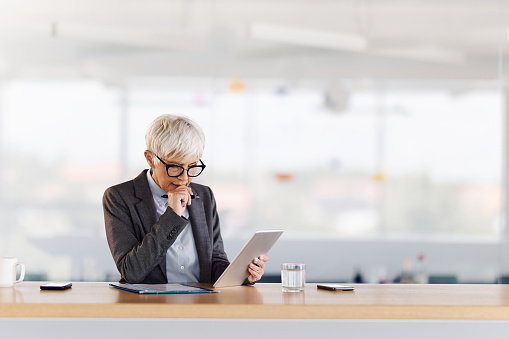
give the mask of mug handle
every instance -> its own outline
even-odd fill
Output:
[[[13,283],[18,283],[22,281],[23,281],[25,274],[25,265],[22,263],[18,263],[20,262],[16,263],[16,266],[20,266],[21,268],[20,278]]]

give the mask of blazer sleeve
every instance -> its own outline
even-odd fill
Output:
[[[210,195],[210,206],[212,217],[211,219],[212,223],[212,238],[213,242],[212,257],[212,282],[215,282],[221,275],[230,263],[224,250],[223,242],[220,229],[219,217],[217,212],[215,199],[211,189],[208,186],[207,188]]]
[[[146,278],[165,257],[167,249],[171,246],[188,221],[184,218],[179,216],[169,208],[151,228],[149,233],[143,235],[144,230],[140,222],[137,223],[132,214],[134,206],[126,201],[114,186],[105,191],[103,198],[103,203],[106,233],[109,246],[116,265],[123,279],[131,283],[142,283]],[[167,282],[165,281],[152,281],[156,282]]]
[[[219,219],[216,207],[216,202],[212,190],[207,186],[208,192],[210,195],[210,206],[212,218],[211,217],[212,223],[213,244],[212,261],[212,282],[216,281],[226,269],[230,263],[224,250],[223,242],[221,234],[220,229]],[[242,285],[253,285],[256,283],[252,283],[246,278]]]

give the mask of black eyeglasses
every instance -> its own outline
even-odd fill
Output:
[[[167,164],[158,156],[154,154],[166,167],[166,170],[169,177],[178,177],[183,174],[185,168],[179,165],[171,165]],[[200,158],[200,165],[192,165],[187,168],[187,175],[190,177],[196,177],[200,175],[202,173],[206,166],[202,161]]]

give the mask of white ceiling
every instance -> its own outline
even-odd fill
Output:
[[[139,77],[160,77],[279,78],[291,81],[306,79],[468,79],[493,80],[499,76],[499,63],[508,53],[509,1],[504,0],[302,0],[84,0],[0,0],[0,77],[32,76],[87,76],[118,82]]]

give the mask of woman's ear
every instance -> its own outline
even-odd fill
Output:
[[[144,155],[146,159],[148,164],[151,168],[155,168],[153,159],[153,155],[151,151],[147,150],[145,150],[144,153]]]

